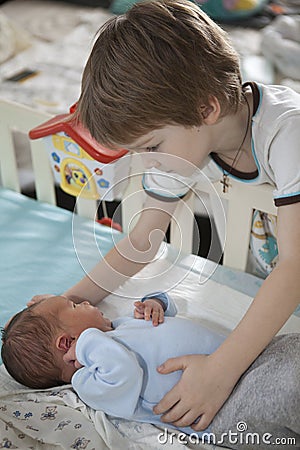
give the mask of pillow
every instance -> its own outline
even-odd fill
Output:
[[[25,31],[20,29],[20,27],[16,25],[5,15],[0,12],[0,64],[16,55],[16,54],[30,46],[30,41],[29,34]]]
[[[263,54],[278,70],[282,75],[296,80],[300,80],[300,16],[294,15],[296,16],[278,16],[272,23],[272,24],[265,28],[262,34],[261,46],[261,50]]]

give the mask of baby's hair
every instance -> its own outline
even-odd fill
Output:
[[[38,303],[23,310],[16,314],[2,331],[2,343],[1,356],[4,364],[8,372],[15,380],[24,385],[36,389],[43,389],[63,384],[61,377],[61,371],[56,361],[54,353],[54,343],[57,332],[60,328],[58,319],[53,315],[49,315],[45,318],[34,311]]]
[[[82,90],[77,109],[78,116],[84,125],[99,142],[112,148],[121,145],[129,144],[151,131],[169,125],[179,125],[187,127],[199,126],[202,122],[200,106],[208,106],[209,99],[214,96],[219,100],[221,107],[221,116],[236,113],[242,100],[242,85],[238,55],[228,40],[227,34],[202,11],[198,6],[187,0],[156,0],[139,2],[123,15],[112,18],[101,27],[84,71],[82,81]]]

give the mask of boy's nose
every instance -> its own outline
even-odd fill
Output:
[[[89,305],[90,305],[90,302],[86,300],[82,302],[82,304]]]

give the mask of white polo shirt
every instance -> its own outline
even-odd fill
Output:
[[[300,95],[287,87],[279,85],[268,86],[254,83],[247,83],[243,86],[250,85],[253,92],[254,111],[251,123],[252,141],[251,139],[252,152],[257,168],[255,172],[245,173],[232,169],[215,154],[211,153],[202,166],[189,178],[172,173],[165,173],[157,169],[151,169],[144,173],[143,186],[147,193],[168,200],[174,200],[182,197],[198,182],[207,178],[211,181],[216,181],[222,178],[223,170],[227,173],[231,171],[229,176],[240,182],[252,184],[259,184],[268,183],[275,187],[273,193],[275,205],[279,206],[294,203],[300,201]]]

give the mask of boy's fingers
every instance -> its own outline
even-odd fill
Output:
[[[43,294],[41,295],[36,295],[31,298],[26,304],[27,308],[28,307],[36,303],[39,303],[40,301],[54,296],[54,294]]]
[[[158,367],[157,370],[161,373],[166,374],[179,370],[184,370],[186,367],[186,358],[183,356],[179,357],[170,358]]]

